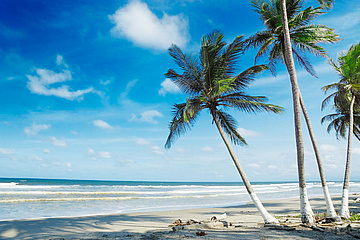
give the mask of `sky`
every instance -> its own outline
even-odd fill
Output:
[[[241,180],[208,112],[204,111],[190,131],[180,137],[170,149],[165,149],[164,145],[169,133],[168,125],[171,120],[171,109],[173,104],[185,101],[187,97],[164,75],[170,67],[181,72],[166,51],[172,44],[176,44],[185,52],[196,56],[199,52],[201,36],[219,28],[229,43],[240,35],[248,37],[264,29],[261,19],[246,0],[128,0],[67,0],[57,1],[35,0],[1,0],[0,23],[0,177],[33,178],[92,179],[132,181],[231,181],[236,182]],[[285,67],[278,65],[276,78],[268,72],[260,74],[246,92],[251,95],[266,96],[270,103],[285,107],[285,112],[280,115],[261,113],[255,115],[237,111],[228,111],[238,120],[238,130],[246,139],[248,146],[232,146],[250,181],[297,181],[296,154],[293,123],[292,102],[289,79]],[[326,133],[327,123],[321,125],[320,118],[334,111],[330,105],[321,112],[321,103],[326,96],[320,87],[340,80],[326,59],[307,55],[319,75],[316,79],[297,66],[298,81],[313,127],[321,153],[327,181],[339,181],[343,179],[346,150],[346,139],[337,140],[334,132]],[[358,43],[360,38],[360,2],[356,0],[336,0],[333,9],[328,13],[314,20],[315,24],[324,24],[335,29],[343,41],[324,45],[330,57],[335,59],[352,45]],[[303,131],[305,147],[306,180],[319,181],[316,163],[305,125]],[[360,143],[354,138],[353,145],[351,180],[360,180],[358,173],[360,166]],[[254,64],[255,51],[249,51],[239,58],[239,73]],[[305,4],[317,4],[316,0],[305,0]]]

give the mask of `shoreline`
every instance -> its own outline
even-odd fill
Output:
[[[163,238],[153,238],[156,239],[172,239],[164,235],[172,231],[170,226],[176,219],[186,220],[193,219],[199,221],[209,219],[215,215],[227,214],[226,221],[237,223],[244,227],[255,227],[261,225],[263,221],[260,214],[252,203],[247,203],[249,204],[230,207],[206,208],[169,211],[131,213],[125,214],[98,215],[94,216],[56,218],[48,218],[25,220],[0,221],[0,239],[55,239],[59,238],[64,239],[107,239],[113,236],[113,239],[141,239],[135,237],[144,234],[150,235],[156,232],[162,235]],[[272,214],[276,216],[292,216],[299,215],[299,203],[297,198],[274,200],[263,201],[265,208]],[[326,212],[325,201],[322,197],[314,197],[309,200],[315,214],[318,213]],[[360,204],[353,201],[360,196],[359,194],[351,194],[349,204],[350,211],[360,212]],[[341,196],[332,196],[336,211],[340,209]],[[224,234],[223,231],[214,231],[214,236],[220,233]],[[263,229],[259,234],[263,231],[268,231]]]

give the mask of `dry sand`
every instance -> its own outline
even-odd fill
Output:
[[[330,228],[323,232],[315,231],[309,228],[299,226],[300,222],[299,218],[294,216],[299,215],[299,199],[281,199],[283,200],[263,201],[264,205],[270,213],[281,218],[281,222],[289,219],[294,222],[298,227],[294,230],[290,231],[276,228],[277,227],[264,227],[263,220],[252,203],[242,206],[230,207],[157,212],[91,216],[71,218],[55,218],[28,220],[0,221],[0,239],[355,239],[360,236],[359,232],[356,228],[357,224],[353,224],[353,230],[345,232],[346,228]],[[215,215],[220,215],[224,213],[227,214],[226,223],[232,223],[232,227],[212,228],[200,228],[196,225],[192,225],[193,229],[187,229],[174,231],[168,226],[178,219],[185,220],[193,219],[198,221],[209,219]],[[325,203],[324,198],[312,198],[310,202],[315,213],[320,213],[325,212]],[[350,200],[350,210],[353,212],[360,212],[360,204]],[[336,210],[340,208],[340,196],[333,197]],[[353,200],[359,197],[359,195],[351,195],[349,199]],[[200,237],[197,233],[203,231],[206,235]],[[348,226],[348,222],[341,226]]]

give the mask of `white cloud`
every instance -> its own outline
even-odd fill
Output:
[[[176,94],[181,93],[181,91],[175,83],[170,80],[171,79],[166,78],[160,85],[161,85],[161,89],[158,90],[159,95],[164,96],[167,94],[165,93],[171,93]]]
[[[241,135],[244,137],[256,137],[260,135],[259,133],[255,131],[249,130],[242,128],[238,128],[237,130],[240,134]]]
[[[99,152],[98,155],[99,158],[106,159],[110,159],[112,157],[110,152]]]
[[[347,14],[341,13],[341,15],[335,15],[332,17],[325,18],[324,21],[327,23],[325,24],[337,30],[335,31],[342,33],[346,33],[345,30],[355,30],[356,28],[360,23],[359,7],[355,7],[352,12],[348,12]]]
[[[59,140],[55,138],[57,137],[52,137],[50,138],[52,145],[59,147],[66,147],[67,145],[66,141],[62,140]]]
[[[56,62],[57,66],[63,66],[67,68],[68,68],[68,66],[65,62],[63,58],[63,56],[62,56],[58,54],[57,53]]]
[[[141,138],[135,138],[135,143],[138,145],[146,145],[151,144],[151,142],[145,139]]]
[[[247,165],[250,167],[253,168],[260,168],[260,165],[255,163],[251,163]]]
[[[171,44],[176,44],[180,46],[184,46],[189,41],[188,22],[186,18],[182,15],[171,16],[164,13],[162,18],[158,18],[148,7],[146,3],[144,3],[139,0],[133,0],[123,7],[118,9],[115,14],[109,16],[109,20],[116,25],[111,30],[112,37],[124,38],[139,46],[159,50],[165,50],[170,47]]]
[[[28,135],[35,135],[40,131],[42,130],[46,130],[50,128],[51,126],[52,125],[43,124],[39,124],[33,123],[33,125],[29,127],[25,127],[24,130],[24,132]]]
[[[127,83],[127,85],[124,92],[119,96],[122,98],[126,98],[131,89],[135,86],[138,80],[136,79],[133,80]]]
[[[89,148],[88,149],[88,154],[92,155],[96,153],[95,152],[93,149]]]
[[[34,159],[38,161],[43,161],[43,158],[42,158],[38,156],[33,156]]]
[[[201,150],[205,152],[214,152],[213,148],[209,147],[210,146],[206,146],[201,149]]]
[[[155,153],[159,155],[163,155],[164,153],[165,152],[161,151],[160,147],[156,146],[152,146],[151,148],[153,151]]]
[[[72,76],[70,71],[66,69],[60,72],[56,72],[46,69],[36,68],[36,75],[32,76],[33,75],[26,75],[29,80],[27,84],[28,89],[33,93],[46,96],[54,96],[67,99],[68,100],[82,100],[84,95],[88,93],[95,93],[100,94],[92,88],[94,87],[90,87],[86,89],[82,90],[73,91],[70,87],[66,85],[62,85],[56,88],[49,86],[51,85],[73,80],[72,79]],[[60,55],[57,55],[57,61],[56,59],[57,64],[65,65],[64,61]]]
[[[163,117],[163,116],[159,111],[155,110],[149,110],[140,114],[141,116],[139,119],[134,113],[132,116],[130,120],[128,121],[138,121],[147,122],[151,123],[156,124],[159,122],[155,120],[154,121],[154,117]]]
[[[110,130],[114,128],[106,122],[102,120],[96,120],[93,122],[94,126],[96,126],[103,129],[108,129]]]
[[[65,164],[67,168],[67,171],[70,172],[72,172],[72,168],[71,170],[72,164],[68,162],[66,163]]]
[[[177,152],[181,153],[185,153],[188,151],[186,149],[178,147],[176,150],[177,150]]]
[[[323,144],[319,146],[320,151],[323,152],[330,152],[337,151],[337,147],[336,147],[332,145]]]
[[[97,152],[94,150],[90,148],[88,148],[87,151],[88,154],[94,158],[91,159],[96,160],[97,160],[97,158],[105,159],[109,159],[113,157],[112,156],[110,152],[103,151]]]
[[[15,154],[15,151],[11,149],[1,148],[0,149],[0,155],[10,155]]]
[[[110,80],[105,80],[107,81],[100,80],[100,84],[104,85],[105,86],[109,85],[112,81]]]
[[[50,150],[48,149],[43,149],[43,153],[49,154],[50,152]]]

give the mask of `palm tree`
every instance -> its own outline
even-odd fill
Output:
[[[340,81],[323,87],[325,93],[330,90],[335,90],[335,92],[329,95],[323,102],[323,107],[328,103],[330,99],[334,98],[335,105],[339,108],[344,107],[344,103],[349,102],[348,111],[349,120],[348,123],[348,139],[346,163],[343,186],[341,210],[340,211],[340,217],[347,219],[351,218],[348,206],[348,196],[350,172],[352,143],[352,138],[354,131],[354,106],[355,102],[359,105],[360,93],[359,89],[360,87],[360,42],[356,45],[351,46],[347,53],[340,56],[338,59],[337,63],[331,59],[330,63],[337,72],[340,77]],[[344,134],[340,131],[341,134]]]
[[[192,127],[201,110],[208,109],[235,165],[251,198],[263,217],[265,223],[277,223],[278,221],[266,211],[255,193],[226,136],[230,138],[231,142],[237,145],[246,145],[245,139],[236,131],[237,122],[232,116],[223,110],[231,108],[249,113],[261,112],[262,111],[277,113],[282,112],[282,107],[264,103],[267,99],[263,96],[252,96],[246,95],[244,91],[254,79],[255,75],[268,68],[264,65],[256,65],[249,68],[237,75],[234,75],[236,62],[239,56],[244,53],[244,49],[243,36],[236,37],[234,41],[228,45],[223,40],[223,36],[219,31],[215,31],[202,37],[200,54],[198,59],[190,55],[184,54],[178,46],[172,45],[168,50],[170,55],[181,69],[184,72],[180,75],[170,68],[165,76],[171,79],[188,97],[185,103],[178,104],[174,104],[173,113],[173,118],[169,125],[170,132],[165,145],[166,148],[170,148],[176,139]]]
[[[334,30],[322,25],[309,25],[310,21],[320,15],[325,13],[325,7],[309,7],[301,11],[301,0],[288,0],[286,3],[279,0],[272,0],[268,1],[262,0],[251,0],[252,5],[260,15],[266,27],[266,30],[258,32],[247,40],[249,47],[261,47],[255,58],[255,63],[262,56],[267,55],[271,71],[275,74],[276,70],[275,67],[278,62],[284,62],[289,72],[292,89],[294,112],[296,142],[301,206],[302,222],[314,222],[313,214],[307,198],[305,177],[304,170],[304,155],[301,125],[300,106],[304,115],[314,150],[320,175],[327,207],[328,217],[337,218],[326,183],[322,163],[312,128],[298,85],[292,53],[294,53],[296,61],[312,75],[316,77],[316,73],[304,54],[307,52],[312,53],[318,56],[326,56],[326,52],[324,48],[318,45],[318,43],[326,43],[338,41],[338,36],[334,34]],[[283,24],[283,15],[287,16],[284,20],[287,24]]]
[[[340,140],[340,138],[346,138],[346,132],[349,126],[350,113],[349,112],[350,102],[348,101],[349,97],[342,95],[338,95],[336,101],[334,97],[334,105],[335,113],[329,114],[325,116],[320,120],[322,124],[329,120],[329,123],[327,128],[327,132],[330,133],[334,129],[337,139]],[[359,107],[354,104],[354,120],[353,133],[356,138],[360,141],[360,111]],[[327,102],[323,100],[322,109],[323,111],[327,103]]]

